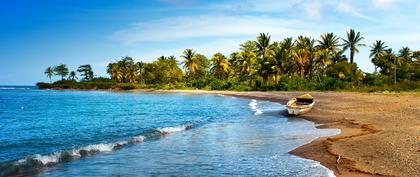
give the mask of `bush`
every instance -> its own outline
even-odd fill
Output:
[[[117,85],[119,86],[118,87],[123,90],[129,90],[136,89],[137,88],[136,84],[132,83],[121,83]]]
[[[49,83],[42,82],[38,82],[37,84],[36,82],[36,86],[40,89],[48,89],[52,88],[51,84]]]

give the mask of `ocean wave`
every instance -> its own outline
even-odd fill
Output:
[[[192,125],[191,124],[187,124],[185,125],[174,127],[169,127],[159,128],[156,130],[164,134],[167,134],[179,132],[193,128],[192,127]]]
[[[0,87],[0,90],[29,90],[33,88],[16,87]]]
[[[249,104],[250,109],[254,112],[254,115],[259,115],[263,113],[263,112],[262,110],[258,108],[258,104],[257,100],[254,99],[253,98]]]
[[[0,176],[19,175],[24,175],[36,173],[37,169],[44,167],[49,167],[61,163],[67,162],[95,154],[102,153],[111,152],[132,144],[143,143],[147,138],[154,139],[158,139],[166,135],[186,130],[193,128],[191,124],[186,124],[186,125],[170,127],[156,128],[158,129],[151,130],[144,134],[132,137],[128,140],[115,142],[111,143],[105,143],[93,144],[78,148],[68,150],[64,150],[44,155],[38,154],[32,155],[16,161],[7,163],[0,164]]]

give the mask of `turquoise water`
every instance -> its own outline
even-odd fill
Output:
[[[287,152],[320,136],[325,136],[338,133],[337,129],[316,129],[312,122],[296,118],[290,119],[279,114],[285,106],[272,102],[217,95],[165,94],[94,91],[65,91],[26,89],[22,87],[0,87],[0,176],[16,175],[57,176],[225,176],[328,176],[332,173],[315,161],[299,158]]]

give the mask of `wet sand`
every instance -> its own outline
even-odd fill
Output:
[[[318,128],[341,128],[341,134],[335,136],[319,138],[310,143],[289,152],[298,156],[318,161],[329,169],[333,170],[336,176],[396,176],[407,177],[411,176],[416,177],[420,177],[420,93],[368,93],[346,92],[310,92],[316,99],[316,106],[308,113],[300,117],[323,125]],[[210,93],[269,100],[285,104],[287,100],[303,93],[304,92],[243,92],[221,91],[181,90],[142,90],[140,91],[159,92],[165,92],[203,94]]]

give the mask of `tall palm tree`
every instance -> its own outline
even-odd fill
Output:
[[[227,59],[224,55],[220,53],[216,53],[212,58],[212,64],[213,66],[211,70],[212,70],[219,79],[222,79],[230,70],[230,64]]]
[[[69,75],[68,79],[74,81],[76,81],[77,78],[78,80],[77,75],[75,71],[71,71],[69,74]]]
[[[242,61],[241,72],[246,74],[248,77],[248,86],[252,86],[253,80],[253,76],[255,72],[255,66],[257,58],[256,54],[254,52],[245,50],[239,53],[239,57],[240,57]]]
[[[51,77],[54,75],[54,71],[53,67],[47,67],[47,68],[44,73],[45,74],[46,74],[50,81],[51,84]]]
[[[329,58],[330,57],[329,53],[327,49],[321,49],[316,52],[316,57],[315,66],[317,70],[318,70],[322,77],[324,74],[324,70],[326,69],[327,65],[329,65],[331,61]]]
[[[312,73],[312,72],[315,62],[314,58],[315,54],[315,40],[308,37],[299,36],[296,40],[295,43],[295,49],[293,55],[294,60],[297,66],[299,67],[301,78],[304,78],[306,73],[310,74],[311,77]]]
[[[358,47],[366,46],[365,44],[359,43],[365,38],[360,35],[360,32],[358,32],[356,33],[353,29],[349,29],[351,30],[347,32],[347,37],[346,39],[342,39],[343,41],[343,50],[351,49],[350,50],[350,63],[353,63],[354,61],[354,54],[359,52]]]
[[[128,82],[133,83],[135,82],[138,76],[138,70],[136,66],[138,65],[134,65],[131,67],[127,68],[127,71],[125,77],[127,78]]]
[[[122,67],[117,63],[110,63],[108,66],[108,72],[111,76],[112,79],[118,81],[116,82],[120,82],[124,79],[123,78],[124,73],[122,71]]]
[[[68,65],[62,64],[59,65],[54,67],[54,71],[55,75],[60,75],[62,78],[63,81],[64,79],[69,73],[67,66]]]
[[[406,62],[410,62],[412,61],[412,57],[413,53],[409,47],[404,47],[399,50],[399,55],[398,55],[402,60]]]
[[[257,52],[260,57],[264,60],[271,45],[270,41],[271,37],[268,33],[260,33],[260,34],[257,38],[256,42]]]
[[[303,79],[305,76],[305,69],[309,62],[310,54],[309,50],[303,48],[298,49],[300,48],[294,50],[293,56],[296,63],[300,69],[300,77]]]
[[[327,51],[327,53],[332,54],[330,53],[336,52],[339,45],[339,38],[335,35],[332,33],[326,33],[322,35],[321,36],[321,40],[318,40],[319,46],[318,44],[318,48],[323,49]]]
[[[377,71],[378,66],[376,64],[380,58],[378,58],[384,54],[386,49],[389,46],[385,46],[385,43],[380,40],[376,40],[370,47],[371,48],[369,57],[372,58],[371,61],[375,66],[375,74]]]
[[[183,66],[186,71],[187,71],[190,76],[190,84],[192,87],[192,79],[199,68],[199,65],[197,59],[196,61],[195,53],[196,52],[191,49],[186,49],[185,51],[184,49],[183,55],[180,57],[184,58],[184,61],[182,62],[184,66]]]

